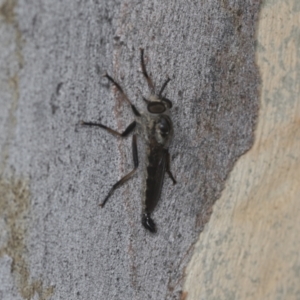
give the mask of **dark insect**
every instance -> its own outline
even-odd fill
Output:
[[[146,165],[146,185],[145,193],[142,205],[142,223],[145,228],[151,232],[156,232],[156,226],[150,215],[155,208],[160,197],[165,172],[167,172],[174,184],[177,184],[170,170],[170,157],[168,149],[173,135],[173,127],[172,122],[169,116],[169,110],[172,106],[171,101],[163,96],[163,92],[170,79],[168,78],[162,86],[158,94],[155,94],[155,90],[154,85],[146,70],[144,59],[144,50],[141,48],[141,65],[143,74],[148,84],[151,93],[149,99],[143,98],[147,105],[147,113],[140,113],[131,102],[119,84],[111,77],[107,73],[105,77],[114,84],[131,108],[135,116],[135,121],[128,126],[122,134],[102,124],[82,121],[82,125],[99,127],[114,135],[121,137],[126,137],[135,130],[144,139],[146,150],[146,156],[147,160]],[[137,169],[139,164],[138,160],[137,143],[136,133],[132,138],[132,146],[134,169],[114,184],[106,197],[100,205],[103,208],[109,198],[117,188],[133,176]]]

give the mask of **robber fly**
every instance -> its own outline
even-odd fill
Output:
[[[125,101],[130,105],[136,120],[126,128],[124,132],[120,133],[99,123],[81,121],[82,125],[99,127],[118,137],[127,137],[132,131],[136,130],[139,135],[143,137],[146,148],[146,156],[147,160],[146,165],[146,185],[145,193],[142,205],[142,223],[145,228],[151,232],[156,232],[156,226],[150,215],[155,208],[160,197],[165,172],[167,172],[174,184],[177,184],[170,170],[170,157],[168,149],[173,135],[173,126],[169,114],[169,110],[172,106],[171,101],[163,96],[163,92],[170,80],[169,77],[163,84],[158,94],[156,94],[154,85],[146,70],[144,59],[144,50],[141,48],[141,64],[142,72],[147,82],[151,93],[148,99],[143,98],[147,105],[147,113],[140,113],[137,109],[131,102],[121,87],[112,77],[107,74],[103,75],[119,90]],[[139,165],[136,134],[133,134],[132,141],[132,149],[134,166],[133,170],[126,175],[113,185],[106,197],[100,205],[102,208],[115,190],[134,175]]]

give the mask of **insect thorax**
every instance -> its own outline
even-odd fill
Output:
[[[139,121],[142,129],[142,134],[147,144],[155,144],[164,148],[168,148],[172,138],[173,134],[173,127],[172,122],[170,118],[167,114],[156,114],[144,113]]]

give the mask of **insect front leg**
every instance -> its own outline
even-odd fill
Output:
[[[102,207],[104,207],[105,204],[109,198],[113,193],[115,190],[132,177],[135,173],[137,169],[139,164],[138,160],[137,143],[136,135],[133,135],[132,140],[132,150],[134,166],[134,169],[126,175],[113,185],[111,189],[106,197],[100,205]]]
[[[128,104],[130,105],[133,112],[137,117],[141,116],[141,115],[134,105],[131,102],[128,97],[125,93],[121,87],[112,77],[107,74],[105,74],[104,77],[105,77],[114,84]]]
[[[94,126],[99,127],[105,130],[114,135],[120,136],[121,137],[125,137],[129,135],[135,128],[136,127],[136,123],[135,121],[133,122],[121,133],[118,132],[100,123],[96,123],[90,122],[81,121],[81,125],[90,126]]]
[[[141,62],[142,72],[147,81],[149,88],[154,95],[155,89],[155,88],[151,78],[149,76],[146,69],[144,59],[144,49],[141,48],[140,50],[141,52]]]
[[[162,95],[162,94],[167,85],[170,80],[169,76],[162,86],[160,91],[158,95],[161,99]]]
[[[174,185],[177,183],[174,177],[171,172],[170,167],[170,155],[168,151],[169,150],[166,150],[167,152],[166,168],[166,171],[173,182]]]

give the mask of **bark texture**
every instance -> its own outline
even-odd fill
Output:
[[[254,145],[235,165],[221,197],[217,202],[210,220],[195,247],[195,252],[187,270],[187,279],[185,285],[185,299],[210,300],[236,299],[295,300],[300,298],[300,259],[299,255],[300,243],[300,225],[299,221],[300,207],[300,95],[300,3],[296,0],[287,1],[265,1],[260,12],[258,33],[257,62],[262,77],[261,94],[261,105]]]
[[[251,147],[257,118],[259,75],[255,62],[255,34],[260,1],[250,0],[170,1],[117,1],[1,0],[0,4],[1,132],[1,182],[1,231],[5,233],[0,240],[0,278],[5,283],[0,287],[1,299],[180,299],[184,270],[192,252],[192,247],[210,217],[214,203],[220,196],[226,179],[236,160]],[[106,71],[117,80],[137,107],[144,109],[142,95],[148,96],[147,84],[141,74],[139,50],[142,46],[145,50],[147,67],[158,89],[168,76],[172,79],[166,90],[168,98],[174,102],[172,112],[175,136],[171,149],[171,168],[178,182],[176,186],[166,177],[160,203],[153,216],[158,228],[156,236],[144,231],[140,221],[143,167],[137,176],[116,192],[103,209],[98,206],[114,183],[132,168],[130,140],[120,140],[99,129],[78,127],[79,120],[98,121],[121,132],[132,120],[131,111],[115,89],[101,76]],[[143,161],[143,145],[139,144],[140,161]]]

